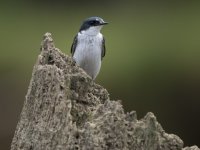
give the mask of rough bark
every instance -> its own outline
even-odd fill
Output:
[[[173,150],[200,150],[196,146],[183,148],[183,141],[177,136],[173,134],[168,134],[163,130],[161,126],[157,121],[155,116],[150,111],[142,120],[137,120],[136,113],[135,111],[125,114],[122,106],[119,101],[111,101],[109,97],[109,92],[101,86],[95,83],[82,69],[78,67],[72,59],[64,54],[58,49],[55,47],[50,33],[45,33],[41,46],[41,52],[34,67],[26,98],[11,146],[11,150],[17,150],[21,149],[26,150],[72,150],[76,149],[87,150],[117,149],[122,150]]]

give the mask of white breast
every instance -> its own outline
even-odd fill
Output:
[[[75,52],[73,57],[78,65],[86,71],[88,75],[89,75],[93,78],[91,79],[95,79],[98,74],[100,70],[101,64],[101,50],[103,37],[101,33],[99,33],[95,35],[90,35],[83,33],[78,33],[78,41]]]

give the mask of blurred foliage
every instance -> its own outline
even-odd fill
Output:
[[[51,32],[55,41],[56,47],[60,48],[65,54],[70,54],[70,49],[73,38],[77,32],[83,19],[92,16],[100,16],[111,24],[103,28],[102,32],[106,39],[106,46],[107,50],[100,74],[97,79],[97,82],[107,88],[111,95],[111,99],[121,99],[126,111],[136,110],[139,118],[143,117],[148,111],[154,112],[158,120],[167,132],[177,134],[184,140],[186,145],[196,144],[200,146],[200,116],[200,111],[199,107],[200,103],[200,33],[200,15],[199,2],[193,1],[184,2],[178,1],[114,1],[98,0],[74,1],[70,0],[66,1],[26,1],[1,1],[0,10],[0,37],[1,39],[0,50],[0,114],[2,121],[0,127],[0,139],[2,148],[6,149],[10,143],[16,126],[30,79],[33,66],[39,53],[42,36],[45,32]]]

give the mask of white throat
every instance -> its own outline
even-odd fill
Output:
[[[100,33],[100,31],[102,27],[103,26],[93,26],[95,27],[91,27],[83,31],[80,32],[83,34],[94,36]]]

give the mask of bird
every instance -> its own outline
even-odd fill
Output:
[[[103,26],[108,24],[108,22],[105,22],[102,18],[98,17],[94,16],[96,17],[90,17],[84,20],[81,25],[79,31],[74,38],[71,48],[71,52],[73,60],[93,79],[94,81],[97,76],[100,70],[102,60],[106,53],[105,40],[104,36],[100,32]]]

